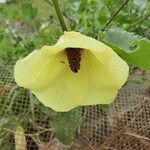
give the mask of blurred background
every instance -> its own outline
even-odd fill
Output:
[[[18,59],[28,55],[32,50],[39,49],[44,45],[53,45],[63,33],[59,23],[54,9],[51,0],[0,0],[0,150],[60,150],[61,148],[67,150],[149,150],[150,148],[150,75],[149,71],[130,65],[130,76],[127,82],[120,91],[115,101],[109,105],[100,105],[78,108],[67,113],[57,113],[50,109],[42,105],[30,91],[17,86],[13,77],[13,66]],[[103,40],[103,37],[127,50],[129,49],[132,51],[131,43],[137,38],[141,36],[150,40],[150,0],[63,0],[59,1],[64,18],[69,30],[74,30],[93,37],[99,40]],[[146,52],[148,49],[147,45],[150,44],[145,40],[143,46],[141,43],[142,54],[148,57]],[[140,57],[134,57],[134,60],[140,60]],[[148,66],[148,62],[144,63]]]
[[[18,58],[26,55],[32,51],[32,50],[41,48],[43,45],[47,45],[54,44],[62,33],[55,11],[50,0],[1,0],[0,3],[0,64],[14,63]],[[126,4],[108,26],[106,25],[111,18],[122,5],[126,1],[122,0],[112,0],[114,1],[106,0],[62,0],[59,1],[67,26],[71,30],[79,31],[87,35],[97,38],[100,32],[105,29],[112,27],[115,27],[123,29],[145,37],[150,38],[150,0],[127,0]]]

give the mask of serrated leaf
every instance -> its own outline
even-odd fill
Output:
[[[72,140],[74,136],[75,132],[75,131],[80,124],[81,123],[81,119],[82,109],[80,108],[76,108],[68,112],[62,113],[58,112],[54,112],[52,113],[51,111],[50,120],[50,125],[52,130],[55,134],[56,138],[58,138],[61,142],[65,144],[69,144]]]
[[[117,30],[113,30],[113,32],[110,32],[109,30],[107,31],[106,32],[104,38],[104,42],[112,48],[118,55],[128,63],[136,66],[139,67],[146,69],[150,69],[150,40],[143,38],[139,36],[132,34],[134,33],[129,33],[125,31]]]

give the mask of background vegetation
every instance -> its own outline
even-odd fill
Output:
[[[150,8],[150,0],[75,0],[61,0],[59,1],[64,18],[69,30],[74,30],[93,37],[111,46],[115,52],[130,64],[147,69],[150,69],[150,60],[149,62],[150,54]],[[50,127],[57,137],[59,139],[66,143],[70,142],[70,137],[74,136],[74,130],[80,121],[82,112],[81,108],[78,108],[78,112],[73,110],[67,114],[57,113],[41,105],[31,93],[30,91],[26,91],[22,88],[18,89],[12,80],[5,84],[5,80],[8,80],[7,76],[13,78],[13,74],[9,68],[5,70],[7,74],[1,77],[0,84],[0,90],[2,97],[0,94],[0,115],[4,117],[0,118],[0,135],[4,138],[0,138],[0,149],[10,149],[10,137],[14,134],[15,136],[15,130],[10,130],[10,128],[17,128],[16,130],[21,132],[24,138],[23,127],[30,138],[36,143],[40,137],[49,136],[51,133]],[[54,9],[51,0],[7,0],[6,3],[0,3],[0,66],[7,64],[12,65],[20,58],[25,56],[35,49],[39,49],[44,45],[48,45],[55,44],[59,36],[63,34]],[[104,115],[108,107],[102,107],[98,108]],[[3,126],[6,130],[1,130]],[[38,132],[33,134],[32,133],[33,131]],[[68,122],[66,122],[66,118],[68,118]],[[2,72],[0,67],[0,74]],[[23,108],[19,106],[24,106],[24,110]],[[26,97],[22,95],[28,95]],[[49,121],[51,117],[51,123]],[[41,133],[45,133],[42,136]]]
[[[14,63],[18,58],[26,55],[32,51],[32,50],[41,48],[43,45],[47,45],[54,44],[62,33],[55,11],[52,5],[51,1],[45,0],[7,0],[7,3],[0,3],[0,63]],[[100,34],[103,37],[102,31],[106,30],[113,27],[114,28],[124,30],[138,34],[145,37],[150,38],[150,0],[112,0],[114,1],[106,0],[61,0],[60,3],[62,11],[69,29],[72,30],[79,31],[87,35],[89,35],[98,38]],[[121,8],[118,14],[115,13]]]

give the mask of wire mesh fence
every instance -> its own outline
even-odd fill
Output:
[[[115,101],[111,104],[107,106],[102,105],[88,106],[82,108],[82,112],[83,118],[81,125],[77,128],[72,141],[70,145],[65,146],[58,141],[55,137],[54,133],[51,131],[50,122],[51,121],[48,115],[44,112],[45,107],[41,104],[29,90],[24,89],[17,86],[13,78],[13,66],[1,66],[0,69],[0,149],[5,150],[56,150],[60,149],[75,150],[140,150],[150,150],[150,91],[147,87],[150,76],[148,72],[144,75],[131,75],[129,80],[120,91]]]

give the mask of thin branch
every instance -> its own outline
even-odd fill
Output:
[[[125,6],[125,4],[126,6],[129,1],[130,0],[126,0],[114,14],[109,20],[106,24],[102,30],[103,31],[107,28],[114,19]]]
[[[74,19],[76,18],[72,18],[70,17],[65,13],[63,11],[63,16],[67,18],[69,22],[73,24],[73,26],[71,26],[71,30],[74,30],[77,24],[76,20]]]
[[[52,131],[49,129],[44,129],[46,130],[38,131],[40,132],[30,134],[30,133],[25,134],[26,136],[30,136],[31,137],[35,135],[37,135],[37,136],[48,131]]]
[[[84,134],[80,133],[81,136],[86,140],[88,145],[91,150],[94,150],[94,146],[93,148],[91,144],[90,144],[88,139]]]
[[[124,132],[124,134],[125,134],[136,137],[137,138],[139,138],[150,141],[150,138],[146,137],[136,134],[132,133]]]
[[[58,0],[52,0],[53,5],[57,15],[59,22],[63,31],[67,31],[67,29],[63,16],[59,6]],[[48,4],[52,5],[48,0],[46,0],[44,1],[48,3]]]
[[[150,14],[146,15],[145,17],[138,21],[126,28],[126,30],[128,30],[136,26],[137,25],[141,24],[142,23],[147,19],[150,17]]]
[[[45,0],[45,2],[46,2],[51,6],[53,7],[52,3],[48,0]]]

